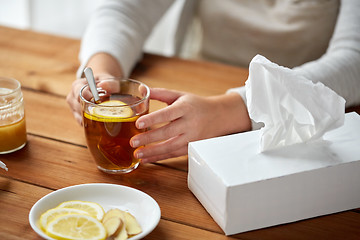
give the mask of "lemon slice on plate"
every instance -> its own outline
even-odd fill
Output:
[[[90,113],[84,113],[84,116],[89,119],[92,120],[100,121],[105,122],[131,122],[135,121],[139,117],[137,116],[133,116],[134,113],[131,107],[127,106],[127,104],[121,101],[117,100],[110,100],[101,103],[90,110]]]
[[[46,231],[47,224],[53,220],[57,217],[61,215],[74,214],[90,215],[89,214],[89,213],[85,211],[71,208],[54,208],[47,211],[40,216],[40,226],[42,230]]]
[[[73,200],[71,201],[67,201],[63,202],[56,207],[59,208],[69,208],[81,210],[86,212],[91,216],[101,221],[105,213],[103,208],[98,204],[94,202],[84,201],[77,200]]]
[[[92,217],[87,215],[71,214],[61,215],[57,217],[47,225],[46,231],[49,236],[55,239],[68,240],[102,240],[106,239],[107,234],[105,229],[102,223],[98,220]]]

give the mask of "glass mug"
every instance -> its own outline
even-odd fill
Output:
[[[21,84],[17,80],[10,78],[0,77],[0,154],[4,154],[13,152],[22,148],[26,145],[27,140],[25,118],[23,96],[21,90]]]
[[[116,80],[120,83],[108,92],[99,88],[100,103],[95,103],[89,88],[87,84],[80,90],[80,97],[82,106],[83,124],[88,147],[99,169],[105,172],[114,174],[131,172],[138,167],[140,160],[134,157],[133,153],[135,149],[131,147],[129,142],[132,137],[137,134],[146,131],[137,129],[135,125],[136,120],[141,116],[149,113],[149,100],[150,90],[146,85],[138,81],[129,79],[117,79],[115,78],[111,80]]]

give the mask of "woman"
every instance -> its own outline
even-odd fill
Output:
[[[261,54],[276,63],[290,68],[314,82],[320,81],[346,99],[346,107],[360,103],[360,0],[322,0],[317,1],[295,0],[291,1],[275,0],[248,1],[226,0],[200,0],[198,1],[186,1],[181,15],[178,33],[184,32],[192,19],[181,53],[198,58],[219,61],[240,66],[247,67],[251,59],[257,54]],[[245,89],[240,87],[218,96],[202,97],[187,93],[162,89],[151,89],[151,98],[168,103],[168,107],[139,118],[136,123],[137,128],[148,128],[159,123],[167,123],[163,127],[151,130],[133,137],[130,142],[133,147],[146,146],[138,149],[134,154],[144,162],[151,162],[187,154],[187,142],[254,129],[247,113]],[[154,26],[171,4],[172,0],[134,0],[112,1],[105,1],[94,15],[83,38],[80,55],[81,63],[78,73],[78,78],[85,66],[91,66],[97,79],[110,76],[118,76],[127,77],[142,54],[143,44]],[[81,108],[79,102],[79,91],[86,81],[80,78],[75,81],[67,99],[76,119],[81,122]],[[100,81],[97,85],[108,90],[114,82],[108,81]]]

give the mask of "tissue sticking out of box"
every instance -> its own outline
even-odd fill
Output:
[[[344,122],[345,108],[345,100],[340,96],[320,82],[314,83],[310,80],[292,70],[273,63],[261,55],[257,55],[252,60],[249,67],[249,76],[246,82],[246,94],[248,110],[250,118],[256,122],[263,122],[265,126],[261,129],[260,150],[261,152],[285,146],[321,139],[325,132],[342,126]]]
[[[8,170],[8,169],[5,164],[1,161],[0,162],[0,168],[2,168],[6,170],[7,172]]]

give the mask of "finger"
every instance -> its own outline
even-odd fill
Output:
[[[120,86],[119,81],[112,79],[108,79],[110,80],[100,80],[97,86],[101,88],[109,93],[119,92],[120,90]]]
[[[79,124],[82,125],[82,117],[81,113],[82,111],[80,103],[77,101],[78,100],[71,95],[73,94],[68,94],[66,99],[69,106],[71,110],[74,117]]]
[[[184,93],[178,91],[165,89],[163,88],[151,88],[150,91],[150,99],[158,100],[166,103],[169,105],[171,104],[184,94]]]
[[[188,150],[187,146],[185,146],[175,151],[168,153],[160,155],[158,155],[146,158],[141,159],[141,163],[147,163],[154,162],[167,159],[172,158],[178,157],[186,155]]]
[[[179,105],[174,104],[166,107],[159,110],[142,116],[137,119],[136,123],[136,127],[139,129],[143,129],[148,128],[157,124],[165,123],[173,121],[183,116],[184,114],[185,109],[183,108]]]
[[[139,92],[140,92],[142,97],[145,97],[147,94],[149,90],[150,93],[150,89],[144,86],[146,85],[142,84],[139,86]]]
[[[77,112],[74,112],[73,114],[75,119],[78,123],[78,124],[82,126],[83,124],[83,119],[81,115]]]
[[[156,142],[161,141],[175,137],[180,135],[185,132],[183,120],[179,119],[163,126],[143,133],[138,134],[131,138],[130,142],[131,146],[135,148],[141,146]]]
[[[185,145],[187,148],[187,143],[188,143],[185,139],[184,135],[179,135],[181,136],[174,137],[165,141],[154,144],[149,145],[139,148],[135,150],[134,155],[135,157],[140,159],[149,158],[154,156],[167,154],[178,150],[179,149],[183,148]]]
[[[80,89],[86,84],[86,80],[84,79],[78,79],[74,81],[72,85],[72,89],[69,93],[66,98],[66,100],[74,116],[74,117],[79,124],[82,124],[82,122],[81,107],[79,95],[80,93]]]
[[[80,90],[87,84],[86,79],[82,78],[83,79],[78,79],[73,82],[72,86],[71,97],[73,98],[80,103]],[[91,95],[92,96],[89,89],[84,89],[83,94],[84,98],[89,99],[91,99]]]
[[[90,100],[94,97],[93,96],[89,88],[88,87],[84,89],[80,94],[80,92],[83,86],[79,86],[78,91],[74,90],[77,92],[78,92],[75,99],[77,99],[80,104],[80,95],[85,99],[88,101],[92,101]]]
[[[101,80],[115,78],[113,75],[106,73],[98,73],[94,75],[96,81]]]

